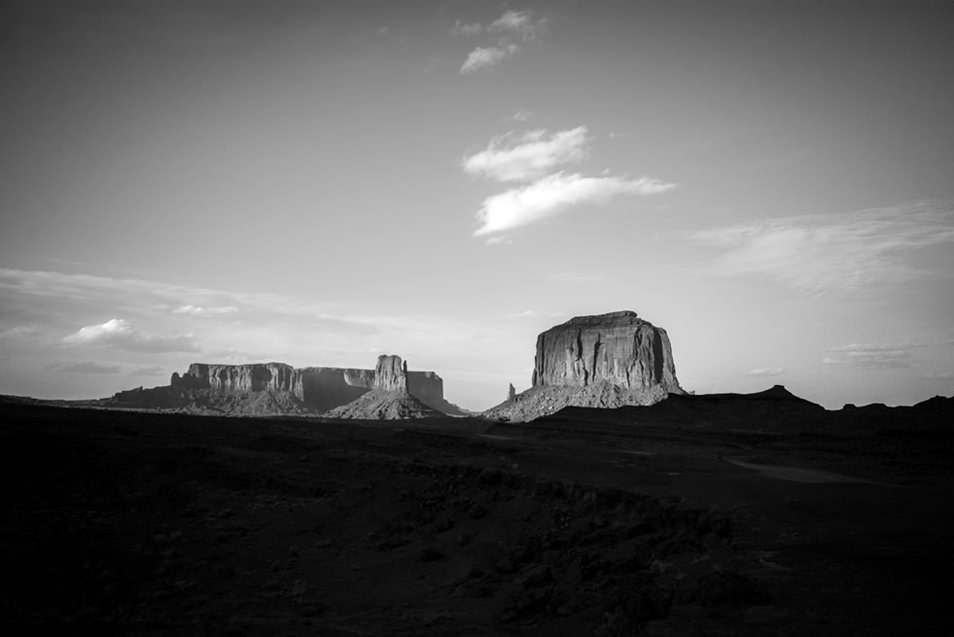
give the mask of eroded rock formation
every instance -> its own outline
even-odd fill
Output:
[[[378,358],[374,376],[373,389],[377,390],[406,392],[408,390],[407,375],[407,367],[406,363],[402,361],[401,357],[396,355],[381,355]]]
[[[660,401],[671,393],[680,394],[684,393],[677,380],[669,339],[666,331],[640,318],[633,311],[620,311],[601,315],[576,317],[541,333],[537,340],[532,386],[529,390],[509,397],[507,401],[485,412],[486,417],[503,420],[526,421],[572,406],[616,408],[625,405],[649,405]]]
[[[666,391],[681,392],[675,372],[669,339],[665,330],[639,318],[634,311],[622,311],[601,315],[576,317],[538,335],[532,386],[562,386],[583,387],[604,382],[629,389],[648,389],[660,384]]]
[[[118,406],[174,409],[242,415],[317,414],[348,405],[372,392],[385,394],[363,401],[368,409],[362,410],[359,405],[344,412],[351,417],[410,417],[440,414],[461,415],[463,411],[443,398],[443,380],[435,372],[419,371],[409,372],[401,356],[381,355],[375,369],[315,367],[297,368],[279,362],[236,365],[192,363],[184,374],[173,373],[168,386],[119,392],[110,401]],[[391,406],[385,404],[390,394],[410,396],[401,405]]]

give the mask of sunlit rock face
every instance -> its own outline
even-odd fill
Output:
[[[173,373],[168,386],[118,393],[111,399],[117,404],[137,407],[180,408],[198,411],[210,410],[223,413],[265,415],[272,413],[321,413],[350,404],[372,391],[410,395],[414,400],[404,400],[397,409],[375,403],[373,413],[426,415],[431,412],[458,415],[464,414],[459,408],[443,399],[443,380],[436,373],[428,371],[407,371],[407,365],[399,355],[381,355],[374,369],[316,367],[294,368],[287,364],[275,362],[237,365],[193,363],[184,374]]]
[[[299,372],[289,365],[281,363],[271,363],[236,365],[224,365],[193,363],[182,377],[174,373],[170,382],[173,387],[181,386],[196,389],[209,389],[215,393],[232,393],[252,391],[266,391],[293,392],[299,381]]]
[[[511,394],[505,402],[484,412],[485,417],[501,420],[525,421],[556,412],[567,406],[614,408],[626,405],[651,405],[664,399],[671,393],[680,394],[684,393],[677,380],[668,336],[665,331],[639,318],[633,311],[620,311],[607,314],[577,317],[545,331],[538,336],[531,389],[519,394]]]
[[[621,311],[601,315],[576,317],[540,334],[537,339],[535,365],[532,381],[533,386],[560,386],[583,387],[604,383],[630,389],[648,389],[658,385],[668,392],[682,392],[676,377],[669,339],[665,330],[639,318],[634,311]]]
[[[378,359],[375,371],[374,378],[373,389],[387,391],[395,391],[406,392],[408,389],[407,378],[407,366],[398,355],[380,355]]]

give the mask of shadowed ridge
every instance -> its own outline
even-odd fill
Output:
[[[592,422],[611,422],[621,424],[677,423],[690,426],[756,429],[778,425],[786,427],[820,422],[829,412],[822,406],[797,396],[780,384],[766,390],[749,394],[729,393],[693,395],[689,394],[672,394],[655,404],[643,406],[623,406],[616,409],[599,409],[584,407],[567,407],[546,418],[537,420],[580,420]]]

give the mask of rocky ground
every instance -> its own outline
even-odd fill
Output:
[[[630,411],[577,410],[522,425],[457,418],[383,423],[213,417],[74,409],[1,402],[0,461],[4,515],[0,519],[0,632],[32,634],[423,635],[845,635],[950,634],[954,624],[946,607],[954,549],[948,506],[954,491],[951,428],[902,426],[896,419],[867,425],[861,414],[838,430],[761,431],[684,421],[637,422]]]

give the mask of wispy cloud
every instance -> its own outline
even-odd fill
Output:
[[[119,318],[113,318],[101,324],[85,326],[64,338],[63,342],[68,345],[101,346],[113,347],[129,351],[148,353],[187,352],[193,352],[199,349],[188,336],[159,337],[147,334],[138,330],[126,320]]]
[[[920,376],[921,380],[934,381],[954,381],[954,372],[950,371],[945,371],[943,372],[932,372],[926,373]]]
[[[841,366],[866,369],[891,369],[906,368],[910,366],[909,362],[912,345],[904,345],[877,343],[853,343],[832,348],[828,351],[835,352],[835,356],[822,358],[822,363],[826,365]]]
[[[527,122],[533,118],[534,113],[530,111],[517,111],[512,117],[513,120],[521,122]]]
[[[771,377],[781,375],[786,371],[785,368],[756,368],[748,370],[744,374],[745,376],[760,377]]]
[[[585,204],[603,204],[617,195],[647,195],[660,193],[673,188],[674,184],[663,182],[653,178],[625,179],[617,177],[585,177],[578,174],[565,174],[561,172],[544,177],[534,183],[486,198],[476,217],[481,225],[474,233],[474,237],[498,233],[529,224],[564,212],[573,206]]]
[[[172,314],[185,314],[193,316],[207,316],[227,314],[233,313],[238,311],[237,306],[206,307],[188,304],[177,307],[172,310]]]
[[[494,33],[510,33],[516,35],[527,41],[535,39],[544,33],[547,23],[546,18],[535,19],[532,12],[528,10],[519,11],[509,10],[487,27],[488,31]]]
[[[905,282],[935,273],[906,264],[906,257],[920,249],[954,243],[954,205],[950,202],[915,202],[899,206],[828,215],[793,216],[699,232],[692,235],[695,240],[725,249],[714,265],[714,272],[723,275],[755,275],[773,278],[808,292],[849,291],[872,285]]]
[[[464,23],[457,19],[451,30],[452,35],[468,37],[478,35],[483,32],[484,29],[482,24],[478,23]]]
[[[488,68],[500,63],[507,58],[515,54],[519,51],[520,47],[516,44],[510,42],[502,41],[496,45],[487,47],[477,47],[471,51],[461,67],[459,72],[464,75],[471,74],[482,69]]]
[[[587,129],[582,125],[572,129],[559,131],[549,134],[544,130],[535,130],[522,133],[510,132],[493,138],[485,149],[462,160],[463,170],[469,174],[483,176],[505,182],[524,181],[540,178],[559,166],[581,162],[587,155]]]
[[[116,374],[121,372],[121,367],[117,365],[112,365],[102,364],[92,361],[78,362],[79,363],[66,364],[66,363],[48,366],[48,369],[64,373],[91,374]]]

